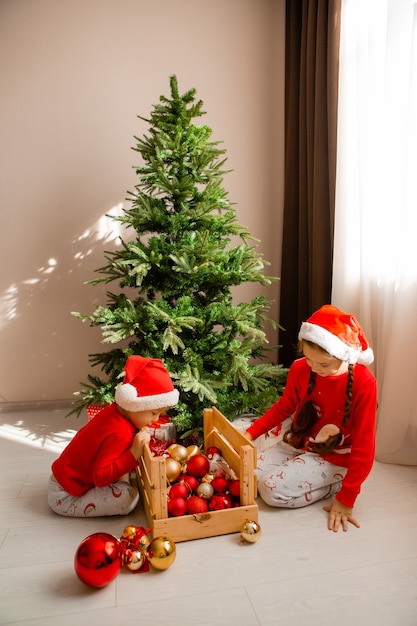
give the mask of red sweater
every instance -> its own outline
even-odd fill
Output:
[[[138,464],[130,449],[135,434],[137,430],[131,422],[120,414],[115,402],[104,409],[89,422],[79,430],[63,451],[60,456],[52,465],[52,471],[55,478],[65,491],[71,495],[79,497],[95,486],[104,487],[116,482],[120,477],[134,469]]]
[[[331,423],[344,435],[341,444],[331,453],[323,454],[323,458],[334,464],[347,468],[347,472],[342,482],[342,487],[336,497],[341,503],[349,507],[353,507],[362,484],[372,468],[375,450],[377,394],[376,378],[366,366],[356,364],[354,371],[350,417],[345,427],[342,426],[346,396],[347,374],[324,377],[317,375],[315,385],[311,397],[318,419],[307,435],[312,438],[326,436],[324,428]],[[293,363],[289,371],[286,386],[282,397],[261,417],[247,430],[254,439],[267,432],[297,412],[306,399],[310,370],[304,357]]]

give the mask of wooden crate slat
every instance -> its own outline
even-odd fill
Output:
[[[238,454],[228,441],[223,438],[217,431],[211,431],[206,447],[207,448],[213,445],[217,447],[222,451],[222,455],[225,460],[235,472],[239,472],[240,466],[240,458]]]
[[[257,453],[255,444],[246,438],[244,434],[240,433],[227,418],[226,419],[215,406],[210,409],[204,409],[204,416],[208,410],[209,414],[209,421],[212,425],[208,429],[208,433],[214,427],[218,429],[222,434],[235,448],[237,452],[241,446],[250,445],[253,451],[254,465],[256,467],[257,457]],[[204,430],[204,431],[206,435],[206,430]]]
[[[252,448],[246,445],[241,447],[241,455],[240,459],[241,463],[240,476],[240,498],[243,505],[253,502],[254,496],[254,479],[255,481]]]
[[[152,509],[152,505],[150,497],[151,489],[146,486],[150,484],[148,479],[146,475],[146,470],[142,458],[139,462],[136,472],[137,477],[137,481],[140,493],[142,502],[145,512],[148,521],[154,517]]]
[[[173,517],[162,519],[155,519],[153,522],[153,532],[154,536],[168,536],[174,541],[179,542],[200,539],[238,532],[245,520],[258,521],[258,508],[256,504],[237,507],[228,510],[214,511],[201,515],[189,515],[178,517]]]

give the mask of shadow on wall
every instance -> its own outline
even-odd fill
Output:
[[[71,311],[92,312],[96,303],[103,304],[108,286],[86,286],[84,282],[97,277],[96,270],[104,264],[104,251],[116,249],[119,236],[127,240],[123,225],[103,214],[92,226],[68,239],[69,249],[62,247],[65,237],[50,242],[51,254],[46,253],[43,263],[24,279],[7,283],[7,271],[4,275],[3,291],[0,297],[0,339],[2,347],[2,356],[0,368],[0,402],[19,402],[70,398],[90,369],[88,353],[102,350],[100,330],[91,328],[71,315]],[[121,202],[109,210],[106,215],[121,215],[123,206]]]
[[[15,320],[23,315],[23,308],[30,307],[34,299],[52,283],[80,275],[82,283],[86,280],[85,275],[85,261],[92,255],[99,241],[103,246],[115,241],[120,236],[120,229],[118,223],[103,215],[95,224],[73,239],[71,248],[67,256],[63,250],[61,256],[63,262],[54,257],[46,258],[44,264],[35,270],[34,275],[23,280],[19,284],[13,283],[8,286],[0,298],[0,331],[5,327],[7,323]],[[108,215],[120,215],[123,204],[121,203],[109,210]],[[77,285],[81,284],[76,277]]]

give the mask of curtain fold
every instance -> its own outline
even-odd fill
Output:
[[[417,3],[407,0],[343,0],[340,56],[337,172],[334,263],[332,303],[358,316],[375,353],[374,367],[379,387],[379,403],[377,433],[377,460],[392,463],[417,465],[417,407],[415,389],[417,382],[417,247],[416,243],[417,205]]]
[[[337,82],[341,0],[286,0],[286,82],[285,105],[285,174],[283,240],[281,273],[280,324],[285,330],[279,333],[279,361],[285,365],[290,365],[296,356],[297,335],[300,324],[317,308],[331,299],[334,212],[337,109],[338,89]]]

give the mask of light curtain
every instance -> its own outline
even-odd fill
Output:
[[[342,0],[339,82],[338,139],[336,185],[334,255],[332,303],[357,315],[375,352],[374,366],[379,388],[379,402],[377,436],[377,459],[382,462],[417,465],[417,5],[415,0]]]

